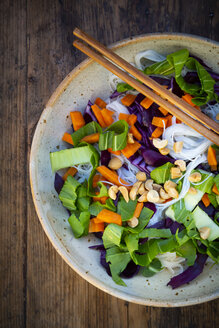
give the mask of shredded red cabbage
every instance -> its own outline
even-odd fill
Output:
[[[142,154],[145,161],[147,165],[153,166],[156,167],[160,166],[168,162],[174,163],[174,159],[168,156],[165,156],[161,154],[154,150],[150,149],[144,149],[143,151],[142,149]]]
[[[190,282],[190,281],[194,280],[197,276],[201,274],[204,268],[205,263],[208,257],[206,254],[203,254],[197,253],[197,257],[195,262],[193,266],[188,267],[185,271],[178,275],[172,278],[171,279],[168,283],[167,285],[170,285],[172,288],[173,289],[180,287],[180,286]]]
[[[59,194],[64,184],[64,181],[61,176],[57,173],[55,174],[54,187],[55,189],[58,194]]]
[[[111,158],[111,154],[107,151],[109,150],[103,150],[102,152],[101,150],[100,162],[101,160],[101,165],[109,166],[108,165],[108,164]]]
[[[84,112],[84,119],[86,124],[92,122],[92,121],[96,121],[97,123],[97,120],[91,108],[92,104],[93,105],[91,101],[89,100]]]

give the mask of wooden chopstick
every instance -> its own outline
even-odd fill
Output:
[[[177,96],[170,91],[164,88],[158,83],[133,66],[115,53],[111,50],[107,48],[99,42],[84,32],[77,28],[73,32],[73,34],[87,43],[102,54],[127,72],[159,94],[170,102],[177,106],[179,108],[217,133],[219,133],[219,124],[207,116],[199,110],[193,107]]]
[[[153,100],[159,105],[166,109],[166,110],[191,127],[211,141],[219,146],[219,136],[191,117],[169,102],[159,96],[152,91],[144,85],[137,81],[132,77],[109,61],[105,58],[97,53],[89,47],[77,39],[73,44],[74,46],[83,52],[110,71],[121,78],[124,81],[146,96]]]

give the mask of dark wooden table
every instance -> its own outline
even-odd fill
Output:
[[[46,236],[38,220],[31,197],[28,172],[28,162],[32,137],[39,117],[49,97],[63,79],[84,57],[81,53],[72,47],[72,31],[75,26],[80,27],[104,43],[108,44],[130,36],[154,32],[180,32],[201,35],[219,41],[219,0],[144,0],[75,0],[69,1],[59,0],[0,0],[0,47],[1,69],[0,81],[1,117],[1,216],[0,239],[0,314],[0,327],[20,327],[61,328],[102,327],[106,328],[119,327],[139,328],[144,327],[217,327],[219,302],[215,300],[201,305],[182,308],[156,308],[136,305],[115,298],[95,288],[71,270],[53,248]]]

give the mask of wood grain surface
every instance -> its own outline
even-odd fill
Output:
[[[72,31],[76,25],[102,42],[108,44],[135,35],[156,32],[180,32],[201,35],[219,41],[219,1],[215,0],[141,0],[47,0],[0,0],[0,49],[1,71],[0,79],[1,121],[1,181],[0,185],[1,217],[0,242],[0,327],[63,328],[102,327],[106,328],[119,327],[139,328],[144,327],[200,327],[217,327],[219,304],[217,300],[195,306],[180,308],[156,308],[137,305],[117,299],[101,291],[89,284],[74,272],[67,265],[55,251],[46,236],[38,220],[31,197],[28,173],[28,162],[32,138],[38,120],[43,109],[51,94],[66,75],[85,58],[81,53],[72,47],[73,36]]]

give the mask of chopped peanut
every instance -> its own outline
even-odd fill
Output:
[[[197,189],[193,188],[195,187],[190,187],[188,191],[188,193],[192,194],[193,195],[197,194]]]
[[[170,151],[170,149],[169,149],[165,147],[166,148],[159,149],[159,152],[163,155],[168,155]]]
[[[147,200],[150,202],[155,203],[159,202],[160,199],[159,194],[156,190],[150,190],[147,195]]]
[[[147,202],[148,201],[147,196],[149,192],[147,191],[145,192],[138,198],[138,202]]]
[[[183,142],[181,141],[177,142],[175,142],[173,146],[173,149],[175,153],[180,153],[182,150],[183,146]]]
[[[164,188],[167,193],[169,192],[167,191],[171,188],[176,188],[177,184],[174,182],[170,180],[166,181],[164,184]]]
[[[138,225],[139,221],[138,218],[134,217],[133,217],[128,221],[128,225],[133,228],[134,228]]]
[[[168,140],[164,139],[163,140],[158,138],[154,138],[153,141],[153,145],[158,149],[162,149],[166,147],[168,143]]]
[[[177,160],[173,163],[178,166],[182,172],[186,171],[186,162],[183,160]]]
[[[178,191],[174,188],[170,188],[168,191],[168,196],[169,194],[170,198],[178,198],[179,196]]]
[[[146,181],[145,184],[145,189],[149,191],[149,190],[153,190],[153,182],[155,182],[151,179],[150,179]]]
[[[211,230],[209,227],[203,227],[199,229],[200,237],[204,240],[205,240],[209,237]]]
[[[172,167],[170,171],[171,173],[171,179],[175,179],[181,177],[182,175],[182,173],[179,167]]]
[[[114,200],[116,199],[116,195],[118,192],[118,186],[114,185],[110,187],[108,191],[108,194],[111,199]]]
[[[121,186],[117,189],[120,191],[124,198],[127,203],[129,202],[129,196],[127,188],[123,186]]]
[[[195,172],[191,174],[188,178],[189,181],[192,182],[200,182],[202,178],[201,174],[199,172]]]
[[[108,166],[110,169],[117,170],[120,168],[121,168],[122,164],[122,161],[117,157],[113,157],[109,162]]]
[[[147,177],[145,172],[143,172],[139,171],[136,175],[136,179],[139,181],[143,181],[141,182],[146,181]]]
[[[132,133],[128,133],[128,135],[127,142],[130,144],[136,143],[135,142],[133,138],[133,134]]]

